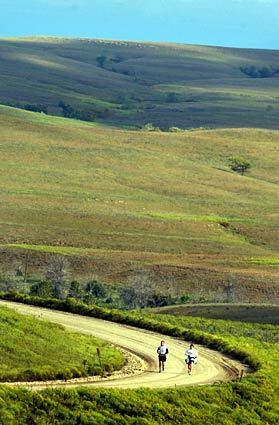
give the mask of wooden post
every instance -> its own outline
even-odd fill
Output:
[[[100,348],[97,348],[97,353],[98,357],[101,370],[101,373],[103,373],[103,368],[101,359],[101,355]]]
[[[240,372],[239,380],[242,381],[242,379],[244,375],[244,371],[243,368]]]

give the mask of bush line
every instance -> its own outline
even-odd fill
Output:
[[[42,298],[35,296],[31,296],[14,292],[0,292],[0,299],[32,305],[92,317],[132,326],[161,333],[169,336],[181,338],[185,340],[190,340],[206,346],[211,349],[217,350],[238,360],[248,365],[253,371],[257,371],[261,368],[261,364],[257,357],[252,356],[251,354],[230,344],[226,341],[209,333],[202,332],[197,330],[187,329],[183,327],[162,323],[155,319],[147,316],[145,317],[136,312],[130,312],[104,308],[96,306],[91,306],[83,303],[73,298],[68,298],[65,300],[61,300],[53,298]]]
[[[0,383],[7,382],[27,382],[44,381],[63,380],[67,381],[69,379],[100,375],[105,372],[106,373],[112,372],[112,368],[105,366],[103,370],[97,367],[93,369],[91,368],[87,369],[84,367],[75,367],[67,368],[55,371],[50,368],[36,369],[38,368],[30,368],[21,372],[14,373],[10,372],[0,374]]]

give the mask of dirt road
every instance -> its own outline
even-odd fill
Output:
[[[39,389],[51,386],[66,386],[70,387],[84,385],[98,387],[133,388],[145,387],[154,388],[164,388],[177,386],[210,384],[235,378],[241,370],[248,371],[244,365],[217,352],[197,345],[199,356],[198,364],[194,368],[192,376],[187,376],[184,358],[184,353],[188,344],[180,340],[149,331],[98,319],[36,307],[5,301],[0,301],[0,306],[6,306],[14,309],[23,314],[27,314],[61,324],[66,328],[73,331],[89,334],[99,337],[133,354],[128,356],[131,369],[135,363],[135,373],[128,371],[119,372],[105,379],[97,378],[93,382],[73,380],[69,381],[39,383],[30,385]],[[156,350],[161,339],[166,340],[170,352],[164,373],[159,374],[157,368],[157,359]]]

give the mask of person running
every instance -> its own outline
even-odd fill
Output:
[[[165,370],[165,367],[166,357],[168,353],[168,348],[164,340],[162,340],[160,344],[160,345],[157,350],[159,365],[159,373],[160,373]]]
[[[198,353],[198,352],[194,347],[193,343],[191,343],[189,348],[185,351],[186,358],[185,361],[187,365],[188,373],[190,376],[192,373],[192,365],[197,363]]]

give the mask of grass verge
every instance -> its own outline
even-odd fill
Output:
[[[103,370],[107,372],[121,368],[124,363],[124,358],[120,352],[98,338],[66,331],[62,326],[17,313],[1,306],[0,311],[1,337],[0,352],[0,382],[6,382],[62,379],[101,374],[101,370],[96,352],[97,346],[101,350]]]

